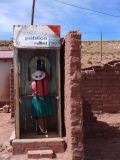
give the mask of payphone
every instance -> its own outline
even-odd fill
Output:
[[[36,123],[37,123],[35,118],[31,117],[31,110],[32,100],[33,98],[31,86],[32,80],[31,76],[36,70],[36,66],[38,59],[42,61],[44,61],[46,74],[50,75],[50,79],[48,87],[48,95],[50,99],[51,107],[51,115],[47,120],[48,132],[48,136],[51,137],[61,137],[62,135],[61,109],[60,83],[60,26],[14,26],[14,76],[15,104],[15,129],[16,137],[17,139],[24,138],[41,138],[41,135],[37,135],[36,132]]]

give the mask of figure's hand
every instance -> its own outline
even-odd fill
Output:
[[[55,96],[58,101],[60,99],[59,96]]]
[[[31,85],[32,90],[35,91],[36,91],[36,82],[34,80]]]

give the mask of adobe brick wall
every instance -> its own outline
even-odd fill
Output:
[[[82,76],[81,80],[82,88],[82,98],[90,104],[93,111],[112,112],[119,112],[120,110],[120,61],[112,61],[114,62],[109,62],[109,63],[102,66],[94,66],[90,68],[82,70]]]
[[[10,69],[10,102],[11,114],[11,118],[14,118],[15,114],[15,110],[14,99],[14,71],[12,66]]]
[[[71,32],[67,34],[65,41],[65,125],[66,129],[67,147],[67,152],[68,150],[67,158],[65,159],[74,160],[82,160],[84,159],[83,152],[83,142],[82,144],[83,136],[83,115],[82,110],[81,97],[80,95],[81,91],[80,87],[81,85],[80,81],[81,77],[80,70],[80,63],[81,59],[80,54],[81,47],[80,42],[81,37],[80,33],[76,31],[77,32]]]

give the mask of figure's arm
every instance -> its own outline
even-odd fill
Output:
[[[33,96],[36,95],[36,82],[34,80],[31,85],[32,90],[32,94]]]

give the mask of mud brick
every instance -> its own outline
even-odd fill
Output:
[[[114,71],[116,66],[118,64],[118,65],[119,67],[119,62],[115,62],[118,63],[116,64],[111,66],[111,64],[106,64],[102,66],[102,70],[99,72],[94,72],[91,67],[89,70],[87,68],[83,70],[81,76],[83,76],[83,78],[81,78],[82,92],[82,97],[86,100],[91,104],[91,110],[94,111],[98,110],[109,112],[116,111],[114,110],[119,111],[120,109],[120,104],[119,100],[120,94],[120,75],[115,73]],[[91,73],[93,72],[96,74],[88,74]],[[100,77],[98,78],[96,80],[96,77]],[[98,67],[99,69],[99,66],[95,67],[97,68]],[[85,75],[85,79],[84,77],[83,75]],[[99,95],[98,93],[99,91]],[[100,104],[102,105],[99,105]]]
[[[30,159],[34,159],[47,158],[53,158],[54,154],[52,150],[31,150],[29,151],[28,152],[28,158]]]
[[[81,142],[82,145],[82,127],[81,127],[83,119],[82,118],[82,109],[80,92],[81,80],[81,75],[80,71],[81,67],[80,63],[81,59],[80,53],[81,49],[80,43],[81,45],[80,37],[81,37],[79,32],[71,32],[67,34],[65,41],[66,42],[65,45],[65,120],[66,128],[67,148],[69,154],[67,159],[72,160],[74,159],[75,153],[73,153],[73,150],[76,150],[78,147],[77,143]],[[80,145],[82,152],[78,151],[77,156],[78,156],[80,160],[83,160],[83,147],[82,149]],[[77,136],[75,135],[78,135],[78,139],[74,138]],[[79,71],[79,76],[77,72],[77,71]],[[87,86],[86,89],[87,91]],[[69,66],[68,64],[69,62]]]

